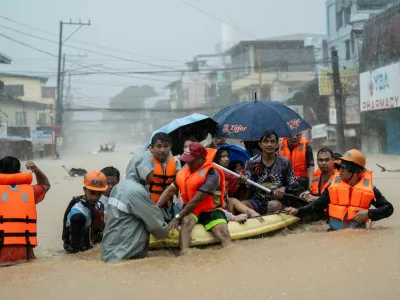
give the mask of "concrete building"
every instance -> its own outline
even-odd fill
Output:
[[[361,120],[363,129],[362,140],[362,151],[370,153],[400,154],[400,87],[398,83],[400,82],[400,4],[393,6],[366,22],[364,30],[365,40],[363,47],[362,55],[360,58],[360,102]]]
[[[10,74],[0,73],[1,88],[0,95],[1,106],[0,109],[1,122],[13,127],[23,127],[38,124],[38,118],[40,117],[40,113],[48,111],[48,104],[42,100],[42,86],[47,82],[48,78],[15,74]]]
[[[362,50],[363,38],[363,23],[371,17],[380,13],[389,7],[400,1],[398,0],[328,0],[326,3],[327,27],[329,55],[331,55],[330,50],[334,47],[338,52],[341,67],[352,68],[358,68],[358,61]]]
[[[257,92],[257,99],[280,100],[297,89],[303,84],[312,80],[316,77],[316,65],[321,62],[315,52],[315,45],[321,44],[321,49],[325,37],[321,35],[309,34],[295,34],[286,36],[276,37],[261,40],[249,41],[241,41],[225,52],[231,56],[231,75],[232,93],[237,97],[239,101],[246,101],[254,99]],[[259,73],[259,66],[261,70],[261,77]]]

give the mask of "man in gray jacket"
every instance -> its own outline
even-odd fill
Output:
[[[166,237],[169,234],[168,225],[164,220],[161,210],[151,201],[151,197],[147,186],[150,182],[152,178],[154,167],[154,163],[153,156],[150,151],[144,151],[135,154],[129,163],[126,172],[126,178],[114,187],[110,195],[108,203],[108,219],[103,234],[101,257],[103,262],[114,262],[126,259],[134,259],[143,258],[148,255],[148,249],[150,234],[159,239]]]

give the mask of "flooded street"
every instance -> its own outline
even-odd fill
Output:
[[[35,252],[38,259],[32,263],[0,268],[2,299],[129,299],[264,299],[376,299],[380,298],[398,299],[400,284],[400,250],[397,187],[400,177],[400,173],[381,173],[375,162],[391,169],[400,168],[400,156],[367,156],[367,166],[374,171],[375,184],[395,207],[395,212],[391,218],[373,224],[373,231],[361,230],[327,233],[323,224],[297,225],[268,238],[235,242],[233,246],[222,250],[215,247],[201,250],[196,248],[186,257],[175,257],[172,252],[164,250],[151,252],[151,258],[108,265],[101,262],[99,246],[88,252],[75,255],[66,255],[62,249],[61,233],[63,213],[71,197],[81,194],[81,178],[65,179],[66,173],[61,166],[89,169],[114,165],[124,176],[126,166],[131,156],[125,153],[94,155],[84,154],[79,159],[47,160],[37,161],[38,166],[49,176],[52,187],[45,200],[38,207],[38,220],[39,246]]]

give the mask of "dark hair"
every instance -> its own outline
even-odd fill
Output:
[[[336,159],[334,157],[333,151],[330,149],[326,147],[322,148],[317,152],[317,159],[318,157],[321,153],[330,153],[332,159]]]
[[[5,156],[7,157],[3,157],[0,161],[0,174],[14,174],[19,173],[21,168],[21,164],[19,160],[15,157],[11,156]]]
[[[235,171],[235,170],[238,164],[239,165],[244,166],[242,162],[238,160],[233,160],[235,161],[230,162],[228,168],[229,170],[234,171]]]
[[[186,136],[184,136],[182,140],[184,142],[189,141],[194,142],[198,142],[198,141],[194,136],[190,135]]]
[[[172,141],[171,137],[167,134],[163,132],[158,132],[152,137],[151,142],[151,146],[153,146],[159,141],[163,143],[168,143],[166,144],[172,145]]]
[[[279,141],[279,137],[277,133],[273,130],[268,130],[270,129],[266,130],[264,134],[263,134],[259,140],[260,144],[264,139],[268,139],[270,138],[274,135],[276,138],[277,143]]]
[[[217,152],[213,161],[214,162],[218,164],[219,160],[221,159],[222,155],[222,154],[225,150],[228,154],[229,156],[229,150],[226,148],[222,148],[218,150],[217,151]]]
[[[120,179],[120,174],[119,170],[114,167],[110,166],[108,167],[106,167],[101,170],[101,171],[106,177],[110,176],[114,176],[117,177],[118,182]]]
[[[333,153],[333,158],[336,160],[340,160],[343,155],[340,153]]]

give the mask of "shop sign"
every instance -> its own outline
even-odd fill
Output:
[[[360,110],[361,112],[378,110],[391,109],[400,107],[400,83],[400,63],[396,63],[391,65],[370,71],[366,72],[360,74]]]
[[[340,78],[344,92],[348,94],[358,94],[359,90],[359,77],[357,69],[353,68],[340,69]],[[332,69],[327,69],[321,68],[318,70],[318,74],[319,94],[322,95],[329,96],[333,96],[334,94],[333,84]]]

